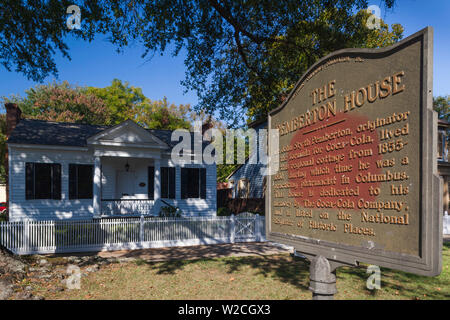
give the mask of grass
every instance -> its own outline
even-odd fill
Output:
[[[311,294],[308,289],[309,279],[309,265],[307,261],[284,254],[283,255],[240,257],[162,262],[148,262],[144,260],[102,266],[100,270],[82,278],[81,289],[57,292],[48,289],[59,284],[57,280],[47,283],[33,283],[34,293],[43,296],[47,299],[219,299],[223,300],[232,299],[256,300],[263,299],[311,299]],[[367,275],[365,266],[354,268],[344,267],[337,270],[337,284],[338,292],[335,299],[450,299],[450,244],[446,243],[443,252],[443,271],[438,277],[424,277],[387,269],[381,269],[381,289],[372,291],[366,288]]]

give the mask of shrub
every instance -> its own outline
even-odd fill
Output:
[[[226,207],[221,207],[217,209],[217,216],[230,216],[232,213],[230,209]]]
[[[178,207],[168,206],[162,206],[159,213],[159,217],[181,217],[181,211]]]
[[[7,210],[2,211],[4,212],[0,212],[0,222],[6,222],[7,220]]]

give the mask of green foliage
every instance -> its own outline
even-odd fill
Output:
[[[229,175],[241,165],[238,163],[237,154],[237,148],[238,140],[242,140],[245,139],[245,159],[247,159],[249,155],[249,141],[245,137],[239,136],[235,136],[233,143],[234,143],[233,148],[233,164],[226,164],[226,156],[227,144],[230,143],[227,139],[225,134],[223,141],[223,164],[217,164],[217,182],[226,182]]]
[[[3,97],[3,102],[14,102],[19,106],[23,113],[23,117],[43,120],[63,122],[72,122],[96,124],[111,124],[112,116],[104,101],[100,98],[90,93],[86,92],[85,88],[72,86],[66,80],[60,83],[54,82],[44,85],[37,85],[36,87],[26,90],[26,97],[10,97],[12,98]]]
[[[191,116],[192,112],[189,105],[179,105],[169,104],[166,98],[160,101],[151,101],[142,93],[142,89],[131,86],[127,83],[114,78],[111,85],[104,88],[88,87],[75,87],[64,81],[59,83],[55,82],[44,85],[39,85],[26,91],[26,97],[3,97],[3,103],[10,102],[16,103],[21,109],[24,117],[43,120],[63,122],[76,122],[93,124],[108,125],[118,124],[128,119],[132,119],[148,129],[168,129],[173,130],[179,128],[190,129],[190,121],[184,117]]]
[[[128,82],[123,83],[120,79],[113,79],[112,84],[104,88],[90,87],[85,88],[84,91],[88,94],[95,96],[103,101],[111,114],[111,122],[114,124],[118,124],[128,119],[133,118],[135,112],[143,107],[148,101],[148,100],[142,92],[143,89],[130,86]]]
[[[230,209],[226,207],[221,207],[217,209],[217,216],[230,216],[232,213]]]
[[[218,164],[217,167],[217,182],[227,182],[227,178],[232,172],[238,168],[239,164],[233,164],[229,165],[225,164]]]
[[[433,98],[433,107],[436,112],[438,112],[438,115],[439,119],[443,119],[449,122],[450,118],[450,95],[446,95],[448,96],[438,96]]]
[[[169,104],[166,98],[159,101],[152,101],[143,94],[141,88],[130,86],[128,82],[123,82],[118,79],[114,79],[111,85],[104,88],[89,87],[85,89],[86,93],[91,94],[101,99],[107,107],[111,115],[113,124],[118,124],[128,119],[132,119],[144,127],[152,129],[160,129],[173,130],[181,128],[190,129],[190,123],[187,119],[191,112],[189,105],[179,105]]]
[[[159,213],[159,217],[181,217],[181,212],[179,208],[178,207],[170,206],[162,206]]]
[[[250,120],[256,120],[267,118],[268,113],[279,106],[288,95],[302,74],[319,59],[336,50],[355,47],[370,48],[376,48],[391,45],[402,38],[403,28],[400,24],[393,24],[391,32],[385,23],[381,22],[381,28],[372,30],[365,27],[368,15],[365,11],[361,11],[357,14],[352,16],[337,8],[327,8],[320,12],[313,22],[300,21],[293,26],[286,35],[279,37],[279,40],[268,44],[267,49],[261,68],[261,72],[255,73],[249,73],[246,90],[249,96],[244,105]]]
[[[41,81],[49,74],[57,74],[57,69],[53,56],[57,50],[61,53],[63,57],[69,58],[68,47],[62,40],[69,30],[65,24],[65,12],[71,1],[28,1],[4,0],[1,5],[0,18],[0,36],[1,40],[0,49],[0,63],[9,71],[13,70],[22,73],[32,80],[37,81]]]
[[[25,97],[15,96],[2,98],[3,103],[12,102],[17,104],[22,111],[22,116],[26,118],[62,122],[87,123],[101,125],[112,125],[120,123],[128,119],[132,119],[144,127],[151,129],[167,129],[172,130],[180,128],[190,129],[191,125],[189,119],[196,117],[188,105],[179,105],[169,104],[166,98],[160,101],[152,101],[143,95],[141,88],[132,87],[128,83],[114,78],[111,85],[104,88],[86,87],[78,87],[70,85],[66,80],[60,83],[54,82],[28,89]],[[0,158],[5,160],[6,144],[6,132],[5,115],[0,113]],[[4,161],[0,161],[0,182],[5,182],[5,172]]]
[[[68,32],[76,37],[91,41],[95,36],[104,35],[121,50],[133,42],[141,42],[145,48],[144,57],[165,51],[169,44],[175,49],[171,54],[176,55],[184,48],[187,53],[185,61],[186,68],[185,89],[197,91],[199,102],[195,110],[217,115],[233,124],[242,122],[243,114],[255,119],[266,117],[269,110],[279,105],[305,70],[321,57],[332,51],[348,47],[377,47],[391,44],[401,38],[402,29],[400,25],[393,25],[390,32],[384,24],[381,30],[369,30],[365,25],[368,15],[364,10],[370,4],[365,0],[289,0],[281,1],[263,0],[259,1],[175,0],[147,1],[142,0],[128,1],[99,0],[77,1],[82,13],[82,30],[69,30],[66,25],[66,8],[72,3],[68,1],[26,1],[5,0],[2,4],[0,37],[4,40],[0,45],[0,62],[9,70],[13,69],[36,81],[41,81],[50,74],[57,74],[54,58],[56,50],[69,59],[68,48],[63,41]],[[395,0],[381,0],[378,5],[390,8],[394,5]]]
[[[173,130],[182,128],[187,129],[191,129],[191,124],[188,119],[184,118],[185,106],[183,105],[177,106],[173,104],[169,105],[166,98],[159,101],[151,101],[147,98],[145,102],[133,108],[133,120],[145,127],[152,129],[158,129]]]

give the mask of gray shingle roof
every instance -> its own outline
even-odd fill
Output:
[[[109,126],[104,126],[76,123],[55,122],[49,121],[26,119],[21,119],[9,138],[8,143],[64,146],[84,147],[87,146],[87,139],[92,136],[97,134],[111,127]],[[165,130],[149,129],[147,130],[167,144],[172,147],[178,142],[171,142],[171,130]]]

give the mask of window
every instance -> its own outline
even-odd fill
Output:
[[[69,199],[93,199],[93,165],[69,164]]]
[[[33,163],[26,163],[26,179],[25,183],[26,187],[26,200],[37,199],[52,199],[61,200],[61,164]]]
[[[175,168],[173,167],[161,167],[161,198],[165,198],[174,199],[175,197]]]
[[[206,199],[206,168],[181,168],[181,199],[192,198],[199,198]]]
[[[240,179],[238,185],[238,198],[248,198],[249,192],[249,180],[247,179]]]

